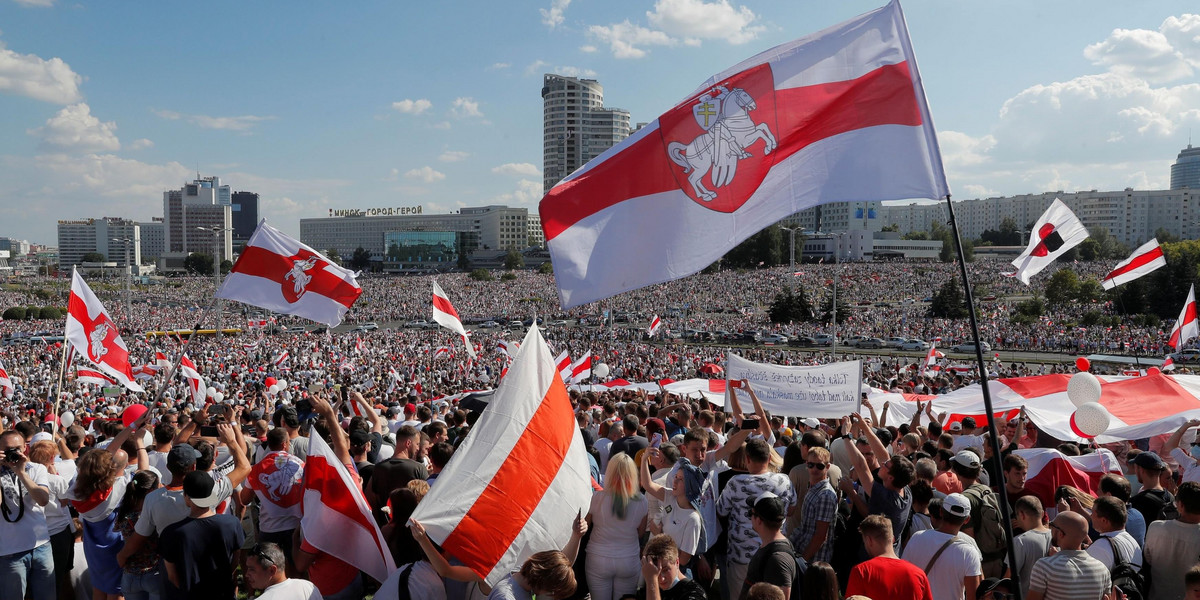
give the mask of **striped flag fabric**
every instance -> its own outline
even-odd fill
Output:
[[[14,396],[15,391],[15,387],[14,383],[4,367],[2,362],[0,362],[0,395],[6,398]]]
[[[1200,324],[1197,319],[1197,307],[1194,292],[1194,284],[1192,284],[1186,301],[1182,311],[1171,331],[1168,343],[1174,349],[1178,350],[1190,340],[1200,335]]]
[[[1055,493],[1060,485],[1069,485],[1096,497],[1099,492],[1099,480],[1107,474],[1123,475],[1120,463],[1108,449],[1101,448],[1095,453],[1082,456],[1068,456],[1054,449],[1041,448],[1015,450],[1015,454],[1028,460],[1028,469],[1025,488],[1034,494],[1047,506],[1053,506],[1056,502]]]
[[[1172,357],[1168,355],[1165,358],[1161,366],[1160,370],[1164,373],[1175,369],[1174,361]]]
[[[76,370],[76,380],[81,383],[86,383],[101,386],[112,386],[119,385],[116,380],[99,369],[88,367],[79,366]]]
[[[205,401],[206,397],[207,388],[202,377],[193,361],[184,353],[180,360],[180,365],[179,370],[187,384],[189,393],[194,404],[199,405]]]
[[[107,311],[77,271],[73,268],[65,332],[64,336],[72,347],[107,375],[131,391],[144,392],[143,388],[134,380],[128,350],[115,323],[110,318]]]
[[[148,364],[144,364],[133,368],[133,374],[135,379],[142,380],[150,379],[157,375],[159,369],[156,366]]]
[[[506,355],[510,359],[515,356],[520,346],[520,342],[510,341],[502,339],[498,340],[496,350]]]
[[[374,518],[362,492],[361,480],[341,460],[313,427],[310,437],[308,455],[304,462],[302,514],[301,525],[307,542],[318,549],[339,559],[380,581],[386,581],[389,574],[396,569],[390,550]]]
[[[571,370],[571,362],[568,351],[566,349],[554,358],[555,365],[559,372],[561,377],[565,383],[569,383]]]
[[[1135,250],[1129,258],[1115,266],[1112,271],[1105,275],[1101,283],[1103,289],[1108,290],[1136,279],[1166,265],[1166,261],[1161,247],[1155,238]]]
[[[656,283],[672,280],[700,271],[749,236],[791,214],[827,202],[920,198],[943,199],[949,194],[937,140],[901,8],[894,2],[835,26],[763,52],[709,78],[679,104],[555,185],[539,204],[541,222],[554,266],[561,306],[569,308]]]
[[[278,368],[290,359],[290,352],[286,350],[274,359],[273,363],[276,368]]]
[[[654,336],[661,327],[662,323],[658,315],[655,315],[651,321],[648,331],[648,336]]]
[[[467,333],[461,322],[459,315],[438,283],[434,280],[432,299],[432,317],[435,322],[459,335],[463,341],[469,355],[474,359],[476,355]]]
[[[924,362],[924,372],[937,372],[941,370],[941,368],[938,364],[938,360],[944,357],[944,353],[937,351],[935,345],[931,345]]]
[[[155,364],[160,368],[170,368],[171,362],[162,351],[155,351]]]
[[[570,365],[570,376],[569,383],[578,383],[591,377],[592,373],[592,364],[593,360],[590,351],[581,358]]]
[[[278,313],[299,316],[334,327],[340,324],[345,314],[362,293],[354,272],[332,263],[328,258],[304,244],[271,227],[263,219],[248,241],[247,245],[217,293],[215,297],[242,302]]]
[[[530,328],[510,370],[474,427],[475,434],[467,437],[439,477],[456,484],[433,487],[411,517],[424,525],[428,535],[492,587],[536,552],[562,549],[570,538],[571,524],[579,512],[587,509],[592,495],[591,480],[583,441],[575,421],[567,391],[536,324]]]

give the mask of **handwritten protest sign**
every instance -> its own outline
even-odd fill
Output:
[[[758,396],[764,408],[773,415],[812,417],[817,418],[838,418],[859,410],[862,387],[862,361],[850,361],[818,366],[784,366],[753,362],[731,353],[727,357],[726,372],[728,381],[747,380]],[[739,395],[743,411],[750,412],[749,397],[743,393]],[[727,398],[726,409],[731,408]]]

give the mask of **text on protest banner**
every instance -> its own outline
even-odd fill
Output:
[[[820,418],[838,418],[859,410],[862,387],[861,362],[857,360],[818,366],[784,366],[753,362],[731,353],[727,355],[726,374],[730,382],[744,379],[748,381],[756,393],[765,410],[772,414]],[[743,411],[750,412],[748,395],[742,394],[739,398],[742,402]],[[732,406],[726,399],[726,410]]]

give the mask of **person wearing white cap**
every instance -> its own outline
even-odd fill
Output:
[[[939,506],[941,518],[937,528],[916,533],[910,538],[901,558],[924,570],[927,574],[933,594],[933,600],[960,600],[976,597],[976,591],[982,579],[982,555],[972,539],[960,533],[963,523],[970,517],[971,505],[969,500],[961,494],[954,493],[947,496]],[[937,503],[936,499],[929,507],[933,513]]]

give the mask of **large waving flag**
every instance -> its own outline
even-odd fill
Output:
[[[1087,230],[1073,212],[1060,200],[1056,198],[1047,210],[1034,225],[1026,250],[1011,263],[1017,268],[1015,276],[1028,286],[1030,278],[1054,262],[1057,258],[1085,240],[1088,236]]]
[[[585,355],[575,362],[571,363],[568,383],[579,383],[591,377],[592,373],[592,365],[593,359],[589,350]]]
[[[1197,306],[1194,293],[1194,284],[1192,284],[1184,307],[1179,317],[1172,328],[1168,344],[1177,350],[1190,340],[1200,335],[1200,323],[1198,319]]]
[[[895,0],[884,7],[822,31],[766,51],[711,77],[681,103],[557,184],[540,203],[540,215],[563,307],[572,307],[651,284],[680,278],[703,269],[747,237],[791,214],[819,204],[842,201],[874,201],[917,198],[942,199],[949,194],[936,137],[901,8]]]
[[[661,327],[662,326],[662,322],[658,315],[655,315],[651,321],[650,325],[647,332],[649,336],[654,336]]]
[[[90,367],[79,366],[76,370],[76,378],[77,382],[82,383],[92,384],[100,386],[115,386],[119,383],[113,378],[101,371]]]
[[[526,558],[539,551],[563,549],[569,538],[574,517],[588,506],[591,496],[590,475],[582,438],[577,427],[566,390],[536,324],[529,331],[513,363],[475,427],[438,478],[452,485],[435,485],[411,517],[423,524],[429,536],[491,585],[519,567]]]
[[[1134,251],[1130,257],[1120,263],[1102,279],[1101,285],[1106,290],[1112,289],[1120,285],[1136,279],[1166,265],[1165,257],[1157,239],[1153,239]]]
[[[235,300],[279,313],[295,315],[332,326],[340,324],[344,315],[362,293],[362,289],[357,283],[353,272],[332,263],[328,258],[304,244],[269,226],[264,219],[250,238],[242,254],[216,294],[218,298]]]
[[[199,406],[205,401],[207,389],[205,383],[194,362],[185,354],[183,354],[180,361],[179,371],[183,376],[188,388],[193,403]]]
[[[144,392],[143,388],[134,380],[128,349],[121,337],[119,330],[97,298],[77,271],[73,269],[65,332],[65,338],[70,344],[100,370],[131,391]]]
[[[466,351],[474,359],[476,355],[457,312],[438,283],[434,280],[432,297],[433,307],[433,320],[442,326],[460,335],[466,347]]]
[[[389,574],[396,569],[391,553],[363,495],[360,481],[356,480],[330,447],[313,428],[310,438],[308,455],[303,467],[303,496],[301,526],[309,544],[353,566],[380,581],[386,581]]]

